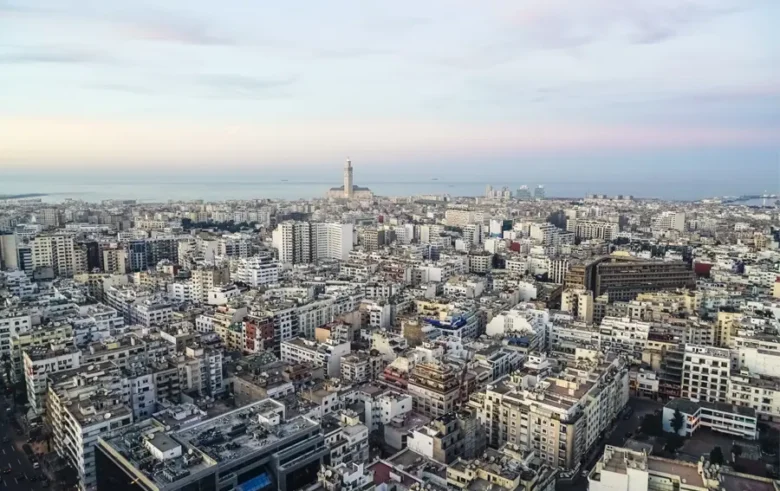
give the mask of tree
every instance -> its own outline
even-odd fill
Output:
[[[641,431],[645,434],[652,436],[661,436],[663,432],[660,415],[658,414],[648,414],[643,417],[641,425]]]
[[[723,465],[725,459],[722,450],[718,445],[711,450],[709,457],[709,460],[711,464]]]
[[[682,437],[677,434],[671,434],[667,440],[664,449],[670,454],[675,454],[677,450],[683,446],[684,441]]]
[[[684,417],[682,413],[681,413],[679,409],[675,409],[674,414],[670,422],[671,426],[675,433],[675,434],[679,434],[679,433],[682,428],[684,424]]]
[[[735,460],[742,455],[743,451],[743,449],[738,444],[734,444],[732,447],[731,452]]]

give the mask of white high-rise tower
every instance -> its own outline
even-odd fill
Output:
[[[344,172],[344,196],[350,200],[353,196],[353,170],[350,158],[348,158],[345,165]]]

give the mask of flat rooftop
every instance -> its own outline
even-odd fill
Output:
[[[217,465],[217,462],[210,458],[193,446],[189,445],[172,435],[165,432],[165,426],[153,419],[147,419],[137,424],[129,426],[104,438],[102,440],[133,468],[144,476],[158,487],[162,488],[187,477]],[[181,445],[181,456],[160,461],[154,458],[147,447],[147,441],[160,449],[164,448],[169,450]]]
[[[260,416],[269,417],[278,411],[284,411],[284,405],[270,399],[265,399],[178,431],[175,435],[178,439],[196,447],[211,458],[218,462],[233,459],[243,455],[257,451],[281,441],[290,436],[319,426],[316,422],[304,417],[298,417],[274,426],[260,422]]]
[[[647,467],[649,471],[659,473],[675,476],[679,476],[687,485],[692,486],[704,487],[703,479],[699,473],[696,465],[680,461],[665,459],[651,456],[647,458]],[[728,489],[740,489],[738,488],[725,488]]]

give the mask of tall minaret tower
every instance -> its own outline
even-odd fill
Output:
[[[344,194],[345,198],[351,199],[353,196],[353,170],[351,161],[348,157],[344,169]]]

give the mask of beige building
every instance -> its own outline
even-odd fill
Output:
[[[561,304],[561,310],[572,314],[575,319],[589,324],[594,322],[594,303],[593,292],[582,289],[567,289],[562,293]]]
[[[550,363],[542,357],[537,363],[527,364],[521,372],[488,387],[485,393],[476,395],[470,403],[478,408],[480,420],[485,427],[487,441],[490,446],[496,447],[508,444],[516,445],[523,452],[534,451],[549,467],[570,471],[578,470],[581,458],[596,444],[628,402],[629,392],[629,369],[623,359],[617,358],[610,363],[582,361],[557,374],[548,376]]]
[[[420,363],[411,370],[408,383],[407,389],[413,400],[413,409],[424,414],[434,417],[440,417],[455,410],[460,396],[460,374],[454,366],[445,363],[431,362],[429,363]]]

